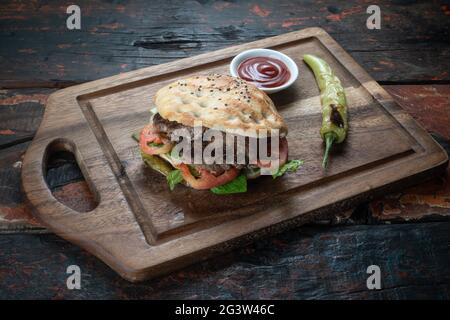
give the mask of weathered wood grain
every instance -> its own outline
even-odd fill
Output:
[[[41,121],[44,111],[44,107],[47,97],[54,90],[40,89],[26,89],[18,91],[0,90],[0,150],[6,148],[15,144],[24,142],[31,141]]]
[[[445,139],[450,140],[450,85],[416,86],[384,86],[387,90],[401,106],[423,126],[429,131],[433,132]]]
[[[446,171],[442,176],[436,177],[428,181],[413,187],[402,190],[400,192],[387,195],[370,203],[370,210],[373,220],[378,222],[407,221],[416,221],[422,219],[432,221],[441,220],[444,218],[450,218],[450,164]],[[446,150],[450,156],[450,140],[447,140],[440,136],[434,135],[434,137]]]
[[[0,150],[0,232],[4,232],[31,231],[40,233],[46,231],[42,225],[33,215],[25,200],[21,186],[21,170],[23,157],[28,146],[29,142],[17,144],[11,147]],[[46,178],[49,187],[53,194],[57,199],[81,212],[90,211],[95,205],[91,193],[75,160],[71,157],[63,157],[61,156],[50,163],[49,169]]]
[[[34,230],[43,228],[32,215],[29,207],[24,202],[24,197],[21,188],[21,180],[20,176],[21,172],[22,158],[29,143],[24,143],[5,149],[0,150],[0,231]]]
[[[432,179],[415,187],[409,188],[393,194],[388,195],[371,203],[370,206],[372,217],[377,221],[406,221],[424,219],[431,220],[440,219],[450,216],[450,165],[444,175]],[[450,86],[436,86],[386,86],[387,91],[393,95],[402,107],[406,110],[422,125],[429,131],[435,132],[434,137],[446,150],[450,156]]]
[[[0,131],[8,134],[0,134],[0,142],[10,144],[21,144],[16,147],[8,147],[0,143],[3,148],[0,152],[0,190],[1,188],[0,230],[6,231],[29,230],[43,231],[37,221],[33,219],[28,209],[23,202],[23,197],[20,185],[21,159],[29,144],[21,142],[23,138],[15,133],[30,131],[29,123],[40,123],[42,116],[42,111],[32,113],[36,120],[22,121],[30,116],[28,109],[21,107],[23,103],[36,103],[36,109],[43,109],[48,95],[54,90],[40,89],[3,90],[0,95],[0,119],[12,118],[7,125],[4,121],[0,127]],[[450,210],[446,208],[450,194],[447,190],[449,178],[448,174],[421,184],[418,188],[405,189],[401,193],[389,195],[372,203],[369,210],[368,205],[361,206],[347,212],[342,212],[339,217],[330,222],[334,224],[363,223],[377,223],[386,221],[411,219],[415,220],[426,219],[442,219],[450,214]],[[414,118],[430,132],[434,132],[445,138],[437,141],[444,147],[448,145],[450,138],[448,130],[450,99],[450,85],[390,85],[384,87],[402,107],[406,109]],[[60,159],[49,172],[51,175],[48,180],[50,188],[57,196],[59,200],[78,211],[87,211],[94,203],[74,160]],[[403,199],[407,199],[407,205],[403,205]],[[34,125],[32,135],[38,126]],[[15,115],[11,117],[11,109]]]
[[[444,1],[378,1],[381,11],[381,30],[370,30],[366,29],[367,7],[371,4],[364,0],[350,1],[312,1],[305,3],[286,0],[238,1],[138,1],[122,2],[78,1],[82,15],[82,29],[70,31],[66,27],[66,5],[54,0],[43,3],[39,2],[19,3],[12,1],[3,1],[0,5],[0,67],[0,87],[63,86],[95,79],[199,54],[234,45],[313,26],[323,27],[378,81],[395,81],[410,82],[435,80],[450,81],[450,64],[448,4]]]
[[[37,215],[52,231],[92,252],[127,279],[137,281],[164,273],[218,253],[237,244],[342,210],[350,209],[356,204],[390,190],[408,185],[438,173],[446,167],[448,156],[392,99],[323,29],[311,28],[182,60],[169,64],[143,69],[59,91],[49,96],[44,119],[23,161],[22,180],[24,190]],[[164,178],[144,166],[135,143],[129,136],[146,124],[149,106],[148,101],[163,84],[194,74],[227,73],[229,60],[242,50],[268,46],[279,50],[294,58],[303,77],[282,94],[273,95],[274,102],[290,128],[288,139],[291,158],[304,158],[305,164],[301,171],[276,180],[262,178],[250,185],[247,194],[228,195],[226,200],[207,191],[202,192],[181,186],[171,193]],[[321,120],[319,93],[312,74],[295,52],[308,52],[326,59],[343,83],[351,110],[352,125],[344,147],[333,153],[332,161],[325,172],[321,167],[322,141],[318,133]],[[82,214],[58,202],[48,189],[42,170],[48,167],[46,159],[60,149],[73,153],[98,204],[93,211]]]
[[[30,232],[42,232],[46,230],[32,214],[29,207],[24,201],[20,178],[23,156],[42,119],[44,108],[48,95],[54,91],[46,89],[22,89],[18,90],[4,90],[0,92],[0,232],[9,232],[25,231]],[[51,164],[48,172],[47,179],[49,186],[57,198],[76,205],[77,209],[81,211],[92,208],[91,195],[87,190],[83,177],[74,159],[60,158],[59,162]]]
[[[75,246],[53,235],[0,235],[0,299],[232,299],[450,299],[450,252],[448,248],[450,222],[436,223],[399,224],[375,226],[319,227],[302,227],[259,241],[254,244],[172,274],[137,284],[132,284],[122,279],[97,259]],[[373,264],[380,266],[382,278],[382,289],[369,291],[366,286],[366,268]],[[70,265],[78,265],[81,270],[81,290],[68,290],[66,286],[66,268]]]
[[[83,14],[89,17],[89,30],[69,34],[63,29],[65,22],[65,7],[55,2],[37,2],[23,3],[3,1],[0,5],[0,66],[0,87],[63,87],[90,79],[85,72],[93,70],[99,77],[158,63],[229,45],[318,24],[331,33],[376,79],[387,83],[430,82],[448,82],[448,17],[450,13],[448,3],[436,1],[423,2],[409,1],[381,2],[383,31],[379,32],[362,29],[364,8],[368,5],[365,1],[343,2],[319,1],[306,4],[277,1],[282,6],[274,8],[270,1],[248,2],[211,1],[158,3],[158,9],[152,3],[136,1],[135,5],[125,2],[82,3]],[[353,274],[343,272],[338,279],[329,275],[331,271],[347,269],[347,260],[331,260],[333,244],[338,243],[342,247],[349,244],[336,239],[325,248],[329,267],[324,274],[299,273],[298,260],[313,255],[301,251],[298,258],[282,253],[296,251],[299,241],[287,241],[283,235],[164,278],[138,285],[132,285],[120,279],[101,263],[83,251],[55,237],[15,236],[1,237],[0,266],[1,298],[41,297],[56,298],[110,297],[125,298],[160,297],[165,298],[254,297],[290,297],[311,298],[308,289],[316,296],[316,287],[327,297],[365,297],[366,291],[354,291],[355,285],[346,283]],[[439,271],[448,265],[448,251],[430,249],[431,242],[448,243],[449,238],[439,238],[438,224],[425,224],[432,231],[424,232],[423,223],[409,226],[408,236],[395,239],[388,237],[398,229],[397,225],[375,230],[391,248],[372,255],[387,257],[393,285],[390,289],[367,293],[370,298],[449,298],[448,273]],[[0,230],[5,217],[22,220],[27,225],[28,208],[23,207],[19,184],[21,158],[28,143],[16,144],[29,140],[35,125],[14,115],[7,125],[18,130],[0,128]],[[449,212],[436,210],[435,195],[444,195],[447,178],[430,182],[410,194],[421,195],[405,206],[394,198],[394,206],[399,204],[401,211],[390,210],[388,215],[377,216],[385,207],[370,208],[366,205],[359,206],[345,223],[378,223],[378,219],[386,220],[397,219],[403,220],[402,216],[415,218]],[[439,88],[415,87],[410,91],[405,85],[395,97],[398,102],[416,100],[407,111],[418,115],[427,129],[445,137],[448,126],[440,107],[428,112],[435,104],[426,104],[430,90],[441,92]],[[83,200],[89,199],[87,194],[77,197],[87,186],[80,181],[64,185],[65,179],[72,177],[66,172],[76,169],[69,163],[61,162],[54,167],[54,181],[63,184],[56,188],[61,200],[69,202],[83,211]],[[79,292],[67,291],[64,285],[66,275],[59,264],[81,262],[83,271],[88,270],[82,282],[89,290]],[[406,250],[414,260],[414,269],[405,273],[403,264]],[[344,228],[347,238],[370,233],[371,228],[353,233],[355,228]],[[36,99],[30,99],[19,109],[24,119]],[[318,229],[302,228],[310,236],[311,242]],[[438,93],[433,99],[444,108],[442,96]],[[339,288],[338,292],[328,285],[330,277]],[[156,25],[149,25],[154,16],[161,17]],[[143,14],[133,21],[132,11]],[[441,138],[440,143],[445,146],[449,141]],[[10,125],[17,120],[21,121],[19,126]],[[0,123],[3,118],[0,100]],[[316,245],[324,240],[315,237]],[[416,228],[416,237],[409,237]],[[440,117],[433,117],[434,112],[440,113]],[[348,256],[353,258],[357,249]],[[312,12],[321,16],[308,16]],[[190,14],[193,19],[183,19]],[[277,259],[283,254],[287,259]],[[218,10],[210,16],[210,10]],[[370,250],[364,245],[364,253]]]

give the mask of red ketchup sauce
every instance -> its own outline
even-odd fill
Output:
[[[261,88],[271,88],[283,85],[290,79],[290,72],[287,66],[281,61],[277,59],[269,57],[265,57],[255,57],[249,58],[240,63],[238,67],[238,73],[239,77]]]

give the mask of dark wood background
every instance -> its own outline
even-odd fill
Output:
[[[0,298],[230,298],[381,299],[431,298],[450,299],[450,201],[449,170],[443,176],[342,213],[329,221],[317,221],[310,225],[292,230],[170,275],[138,284],[128,283],[91,255],[51,234],[33,218],[20,190],[20,173],[21,159],[42,118],[47,95],[59,88],[135,69],[312,26],[320,26],[328,32],[410,113],[450,152],[450,4],[446,1],[414,1],[410,0],[376,1],[381,9],[381,30],[368,30],[365,26],[369,1],[200,1],[76,1],[81,9],[81,30],[66,29],[66,4],[59,1],[1,1],[0,10]],[[47,175],[48,184],[58,199],[79,210],[90,210],[92,199],[75,162],[69,155],[62,154],[53,159]],[[380,265],[383,290],[369,291],[366,287],[366,267],[372,264]],[[66,286],[66,266],[78,264],[82,271],[82,289],[70,291]]]

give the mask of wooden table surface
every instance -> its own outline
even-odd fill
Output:
[[[450,153],[450,4],[446,1],[376,1],[381,10],[381,30],[366,29],[367,9],[372,1],[215,1],[194,1],[76,1],[81,9],[81,30],[68,30],[66,26],[66,5],[58,1],[3,1],[0,5],[0,142],[0,298],[187,298],[360,299],[450,298],[450,169],[442,176],[341,213],[329,221],[319,221],[266,239],[167,276],[136,284],[128,283],[90,254],[48,232],[33,217],[24,200],[20,185],[21,160],[42,118],[48,95],[59,88],[266,37],[313,26],[323,27]],[[47,181],[55,196],[61,201],[79,210],[90,210],[93,202],[79,169],[70,155],[62,154],[51,161]],[[82,290],[67,290],[66,267],[77,264],[82,272]],[[381,267],[382,290],[368,290],[366,267],[373,264]]]

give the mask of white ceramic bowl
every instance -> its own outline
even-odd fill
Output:
[[[240,63],[249,58],[256,57],[269,57],[277,59],[282,61],[288,68],[290,73],[290,77],[288,81],[284,84],[280,86],[271,88],[259,88],[263,91],[269,94],[277,92],[287,88],[297,79],[298,75],[298,68],[295,62],[291,58],[284,54],[278,51],[267,49],[251,49],[242,52],[233,58],[230,64],[230,74],[235,77],[239,77],[238,70]]]

